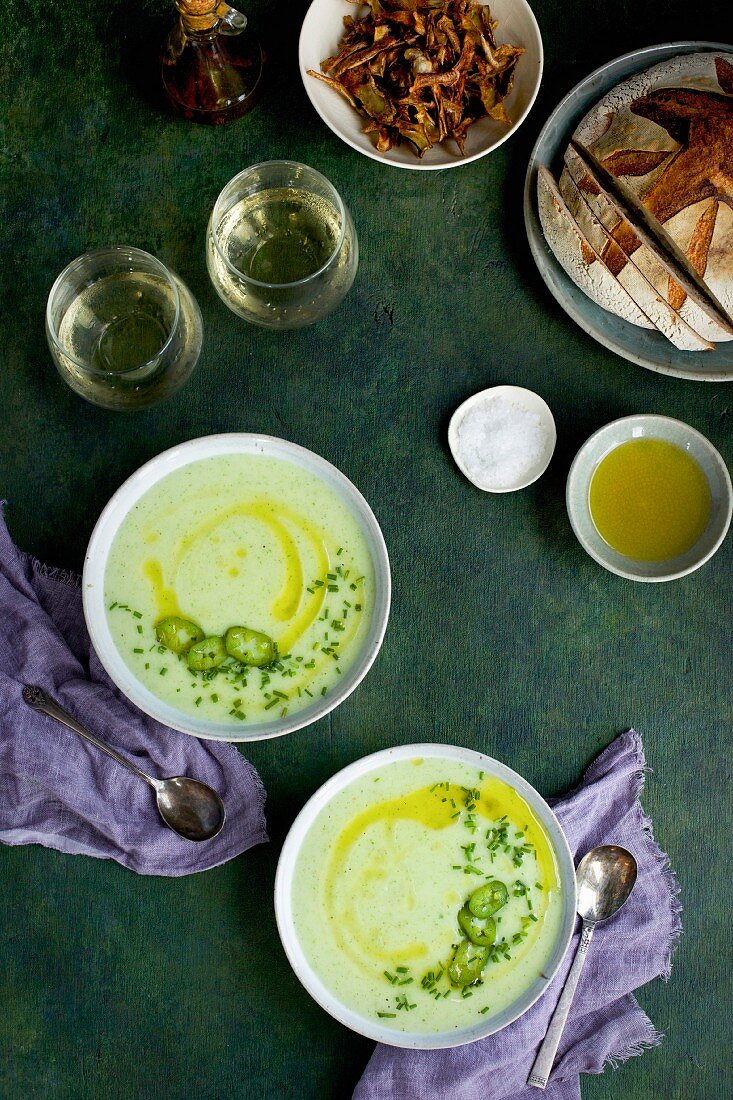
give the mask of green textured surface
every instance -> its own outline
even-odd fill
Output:
[[[571,457],[593,429],[620,415],[651,410],[684,419],[706,434],[732,465],[731,389],[668,379],[616,359],[572,325],[545,289],[530,259],[521,218],[522,175],[536,133],[559,97],[597,64],[642,45],[679,38],[718,40],[731,34],[729,3],[535,2],[546,48],[546,74],[539,100],[521,131],[490,158],[439,175],[392,171],[349,150],[324,127],[306,102],[296,67],[296,40],[305,4],[257,4],[252,18],[270,41],[268,94],[253,114],[228,128],[209,130],[171,119],[157,101],[151,50],[169,19],[164,2],[13,0],[0,9],[0,232],[4,417],[0,429],[0,495],[7,497],[9,526],[18,544],[52,563],[79,569],[94,521],[110,494],[140,463],[176,442],[215,431],[254,430],[276,434],[310,447],[341,467],[369,499],[383,527],[392,560],[395,604],[384,647],[367,680],[335,714],[310,729],[247,750],[267,785],[271,842],[208,874],[177,881],[138,878],[113,864],[30,847],[0,850],[0,1095],[8,1100],[168,1097],[346,1100],[372,1048],[327,1017],[301,989],[279,948],[270,897],[283,834],[305,800],[332,772],[367,752],[409,740],[453,741],[490,752],[520,771],[547,796],[561,792],[616,733],[632,723],[641,731],[652,769],[644,801],[681,880],[686,929],[671,983],[644,988],[640,1001],[667,1038],[660,1048],[583,1084],[585,1100],[665,1095],[671,1100],[708,1100],[733,1093],[729,1056],[730,876],[730,539],[703,570],[669,586],[637,586],[600,570],[576,544],[564,512],[564,483]],[[225,309],[208,283],[203,257],[206,218],[222,185],[247,163],[277,157],[300,159],[327,173],[350,204],[363,258],[353,291],[334,316],[301,333],[270,334],[248,327]],[[59,269],[87,247],[125,242],[151,250],[180,273],[200,302],[206,332],[201,364],[187,388],[163,407],[125,417],[91,408],[64,388],[51,366],[42,328],[46,294]],[[477,389],[504,381],[529,386],[546,397],[556,416],[559,444],[547,476],[521,494],[490,498],[464,481],[446,451],[446,426],[454,406]]]

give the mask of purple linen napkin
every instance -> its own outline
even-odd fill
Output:
[[[601,1073],[606,1063],[614,1065],[659,1043],[662,1039],[630,993],[655,977],[669,978],[671,958],[681,932],[681,911],[677,884],[666,857],[654,840],[651,823],[639,802],[646,766],[641,739],[633,729],[618,737],[588,768],[579,787],[552,804],[577,863],[586,851],[601,843],[618,843],[632,852],[638,861],[638,879],[633,893],[621,912],[606,925],[600,925],[591,945],[549,1083],[543,1094],[550,1100],[580,1100],[580,1073]],[[580,938],[576,930],[565,961],[544,996],[525,1015],[493,1036],[466,1046],[436,1051],[407,1050],[378,1045],[354,1094],[354,1100],[536,1100],[543,1092],[526,1084],[527,1077],[555,1007]]]
[[[16,549],[8,533],[0,505],[0,841],[9,845],[36,843],[65,852],[114,859],[137,873],[176,876],[209,869],[267,839],[264,815],[265,792],[258,774],[230,743],[199,740],[166,727],[138,711],[110,681],[91,646],[84,622],[79,576],[50,568]],[[227,818],[220,835],[209,841],[194,843],[178,837],[161,822],[150,787],[75,734],[26,706],[21,697],[23,684],[38,684],[89,729],[156,778],[185,774],[210,784],[224,800]]]

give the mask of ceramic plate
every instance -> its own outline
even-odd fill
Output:
[[[534,15],[526,0],[491,0],[491,15],[498,21],[497,42],[523,46],[525,50],[517,65],[513,88],[505,103],[513,122],[510,127],[489,118],[482,119],[469,129],[465,146],[465,154],[461,155],[454,142],[448,141],[427,151],[420,160],[405,143],[384,154],[377,150],[370,135],[363,133],[364,120],[337,91],[306,73],[309,68],[320,72],[320,62],[336,53],[343,31],[343,17],[355,13],[354,5],[346,0],[313,0],[303,23],[299,45],[299,66],[306,92],[315,110],[334,133],[355,150],[381,163],[395,167],[416,170],[437,170],[465,165],[489,153],[510,137],[524,120],[533,104],[539,89],[543,67],[543,50],[540,32]]]
[[[524,199],[525,224],[531,250],[543,279],[556,299],[574,321],[600,343],[625,359],[660,373],[701,381],[733,381],[733,341],[720,343],[710,352],[679,352],[660,332],[643,329],[607,311],[587,297],[567,275],[545,241],[538,215],[536,194],[538,166],[545,165],[557,174],[566,147],[572,134],[581,120],[601,97],[622,81],[676,55],[708,51],[731,51],[731,46],[717,43],[689,41],[644,48],[611,61],[586,77],[561,101],[544,126],[531,155],[525,182]]]

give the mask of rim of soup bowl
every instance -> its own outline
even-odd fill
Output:
[[[158,454],[133,473],[111,497],[95,525],[86,552],[82,580],[84,614],[93,647],[108,675],[127,698],[149,716],[180,732],[210,740],[245,742],[284,736],[319,720],[340,705],[363,680],[379,652],[388,622],[391,599],[391,579],[389,559],[385,541],[373,511],[359,490],[337,467],[307,448],[280,438],[256,433],[224,433],[192,439]],[[149,489],[169,474],[198,460],[230,454],[256,454],[288,461],[322,479],[348,509],[358,523],[366,541],[375,571],[375,595],[370,627],[359,654],[344,671],[337,686],[294,714],[242,727],[190,715],[161,700],[143,685],[126,663],[116,646],[107,619],[103,582],[110,549],[124,518]]]
[[[440,1049],[464,1045],[500,1031],[529,1010],[546,991],[566,955],[575,925],[577,897],[574,861],[565,835],[552,809],[537,791],[523,777],[503,763],[479,751],[452,745],[421,743],[384,749],[361,758],[338,772],[317,789],[303,807],[290,828],[279,857],[275,880],[274,895],[276,921],[283,948],[294,972],[311,997],[328,1013],[351,1030],[387,1045],[416,1049]],[[327,987],[307,960],[296,931],[292,906],[292,889],[296,864],[306,836],[320,813],[334,797],[356,780],[390,763],[416,758],[455,760],[472,765],[506,783],[519,793],[537,815],[548,836],[557,861],[563,909],[561,925],[548,963],[540,975],[502,1012],[490,1015],[470,1027],[448,1032],[398,1032],[345,1006]]]

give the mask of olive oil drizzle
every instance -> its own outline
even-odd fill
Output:
[[[330,567],[330,557],[323,538],[316,528],[303,516],[274,502],[261,500],[220,510],[200,524],[180,541],[170,567],[170,578],[167,584],[160,563],[150,558],[143,565],[144,575],[152,586],[159,618],[181,613],[175,591],[175,579],[186,557],[201,541],[211,537],[219,527],[236,516],[252,518],[263,524],[275,537],[283,555],[285,574],[282,587],[271,608],[273,616],[280,621],[289,622],[298,613],[306,593],[301,555],[296,541],[283,521],[287,521],[308,539],[313,549],[318,573],[325,575]],[[314,621],[324,601],[324,589],[318,589],[305,600],[305,605],[298,616],[277,640],[281,652],[288,652]]]
[[[512,788],[498,779],[487,779],[475,790],[445,782],[420,789],[394,799],[385,800],[362,811],[342,830],[335,842],[324,878],[324,911],[328,914],[335,939],[340,949],[363,971],[371,972],[370,960],[389,964],[396,970],[398,964],[425,958],[428,951],[426,944],[419,940],[400,945],[399,949],[380,949],[367,929],[362,928],[354,902],[354,892],[342,890],[354,847],[371,827],[383,825],[391,835],[397,822],[411,820],[431,830],[444,830],[451,826],[468,829],[469,835],[482,838],[459,847],[469,861],[452,869],[493,878],[491,854],[494,834],[502,835],[502,823],[511,818],[513,822],[521,820],[523,828],[512,827],[513,835],[503,849],[521,861],[523,851],[531,848],[542,884],[536,909],[523,921],[521,937],[508,944],[497,944],[492,952],[492,961],[520,959],[530,951],[540,932],[542,919],[548,907],[551,892],[559,887],[559,876],[554,852],[541,825],[524,799]],[[358,895],[369,885],[369,876],[378,872],[365,871],[360,875]],[[476,832],[476,816],[495,827]]]

